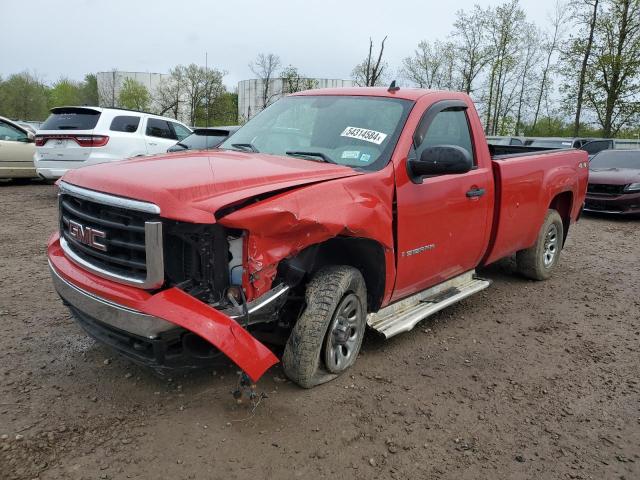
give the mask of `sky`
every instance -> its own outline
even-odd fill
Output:
[[[475,3],[495,6],[503,2],[480,0],[433,1],[429,0],[323,0],[307,1],[285,0],[239,0],[233,1],[177,0],[29,0],[27,10],[15,6],[15,14],[0,15],[0,77],[26,70],[34,72],[48,84],[63,76],[80,80],[87,73],[112,70],[167,73],[174,65],[194,63],[204,65],[207,52],[209,66],[228,72],[223,79],[228,88],[233,89],[239,80],[253,77],[247,64],[261,52],[279,54],[283,65],[295,65],[302,74],[311,77],[348,79],[354,66],[367,55],[369,36],[377,43],[388,34],[384,57],[395,72],[402,58],[411,55],[420,40],[443,39],[451,32],[457,9],[470,10]],[[529,19],[541,27],[548,25],[551,12],[557,0],[519,0]]]

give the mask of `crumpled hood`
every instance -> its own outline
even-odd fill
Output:
[[[595,169],[590,169],[589,174],[589,183],[595,184],[624,185],[632,183],[640,183],[640,170],[627,168],[597,168]]]
[[[294,158],[262,154],[217,150],[177,153],[102,164],[69,171],[62,180],[68,183],[97,191],[154,203],[160,207],[162,217],[197,223],[211,223],[215,221],[213,214],[222,207],[262,194],[312,183],[361,174],[348,167]]]

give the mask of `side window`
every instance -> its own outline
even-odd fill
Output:
[[[189,136],[191,133],[187,128],[180,124],[173,122],[171,122],[171,126],[172,125],[178,140],[179,141],[180,141]]]
[[[425,148],[441,145],[453,145],[461,147],[465,149],[471,154],[474,159],[474,165],[477,163],[474,155],[469,127],[465,110],[457,109],[450,109],[442,111],[435,116],[430,124],[421,144],[416,147],[416,154],[418,159]]]
[[[13,141],[17,141],[26,142],[28,137],[26,133],[19,129],[7,123],[0,121],[0,140]]]
[[[140,117],[136,116],[116,116],[112,121],[110,127],[111,131],[123,132],[132,133],[137,131],[139,126],[140,121]]]
[[[168,121],[153,118],[149,118],[147,124],[146,131],[146,135],[156,137],[167,139],[178,140]]]

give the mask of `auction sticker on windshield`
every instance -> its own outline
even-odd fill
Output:
[[[347,126],[340,136],[345,137],[353,138],[365,141],[379,145],[384,141],[387,136],[388,135],[384,133],[366,129]]]

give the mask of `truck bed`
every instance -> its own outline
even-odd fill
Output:
[[[511,145],[500,145],[488,144],[489,150],[492,160],[501,160],[525,156],[536,155],[544,153],[554,153],[564,149],[560,149],[548,147],[539,147]]]
[[[492,164],[495,180],[495,201],[493,225],[489,249],[482,263],[487,264],[532,246],[535,242],[540,226],[543,222],[548,209],[552,206],[568,217],[571,222],[576,220],[581,208],[581,203],[572,200],[582,198],[586,191],[588,172],[588,157],[586,152],[574,149],[552,149],[517,154],[501,155],[493,159]],[[527,148],[507,146],[507,148]]]

